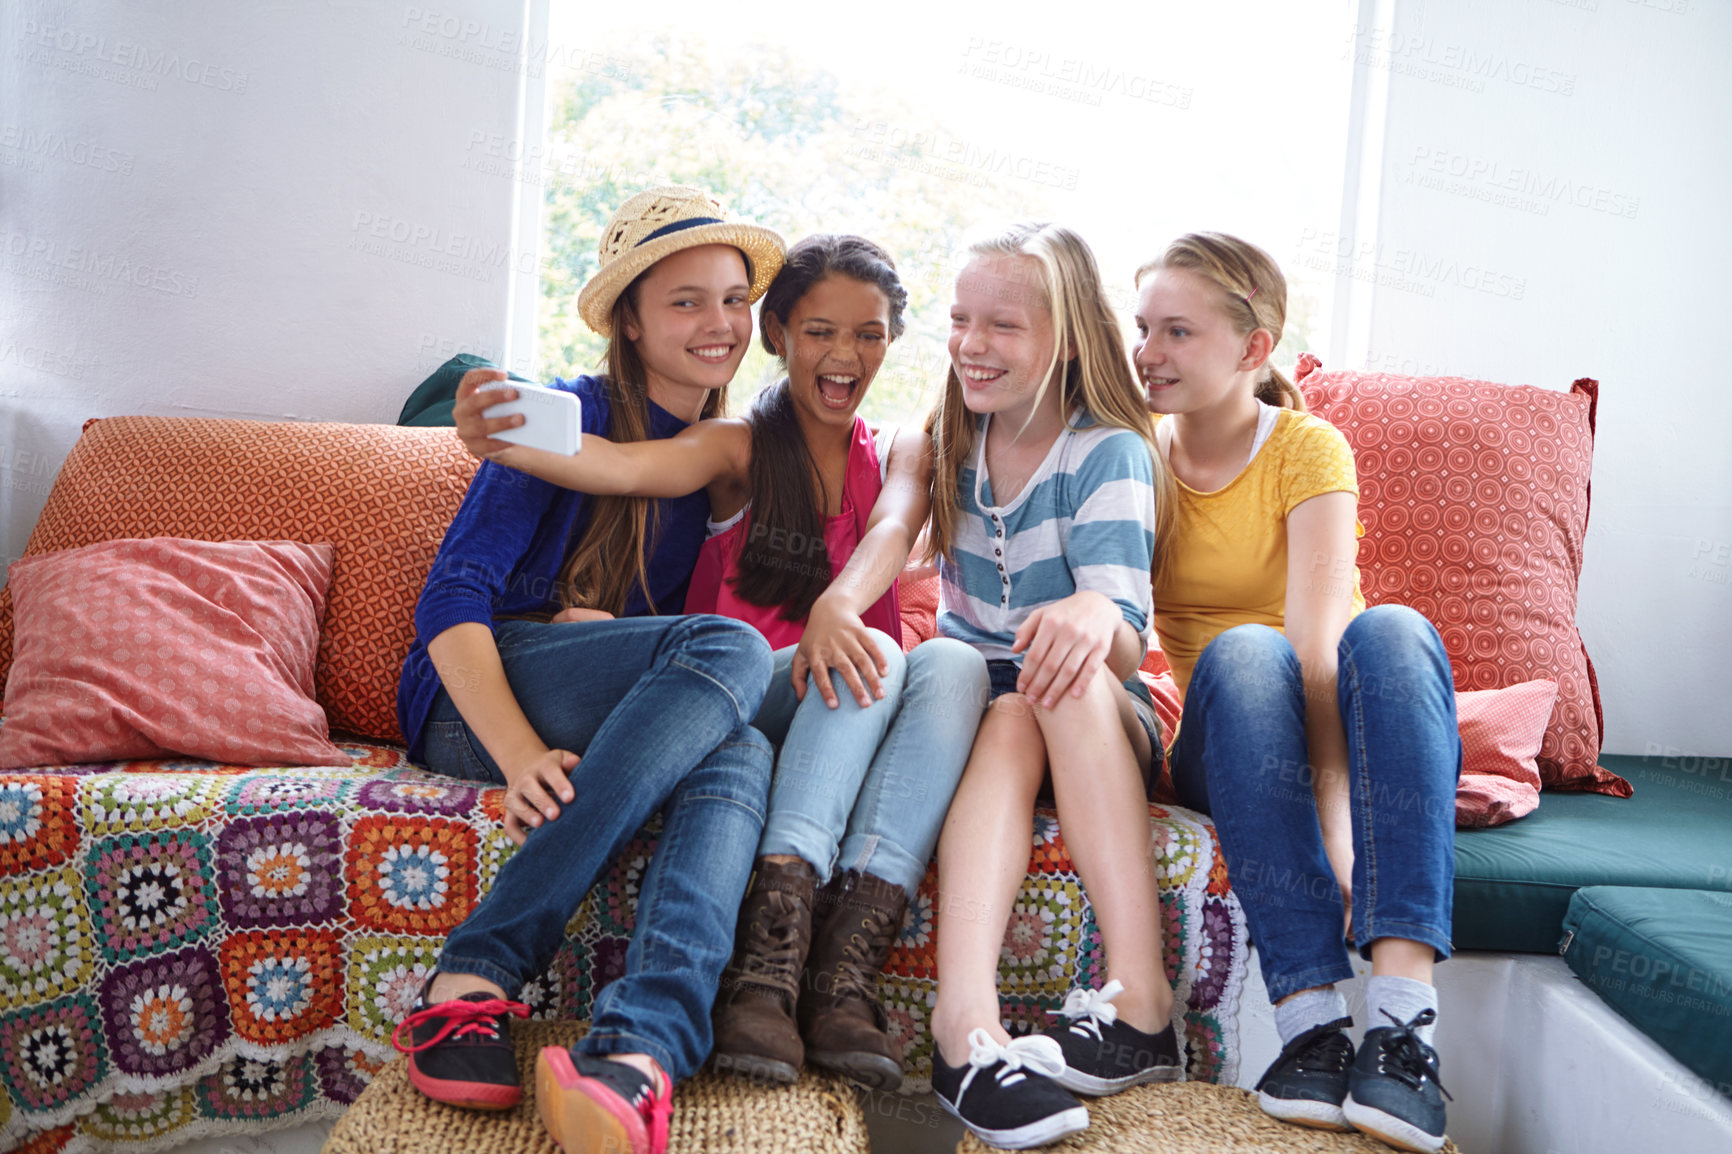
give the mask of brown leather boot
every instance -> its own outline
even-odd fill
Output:
[[[804,860],[785,865],[760,858],[739,917],[734,956],[721,978],[714,1014],[714,1064],[717,1069],[783,1083],[795,1083],[805,1050],[794,1020],[801,972],[812,940],[812,913],[816,873]]]
[[[907,897],[902,888],[869,874],[851,873],[832,910],[817,932],[799,1003],[799,1019],[808,1059],[815,1065],[840,1072],[874,1089],[897,1090],[902,1080],[902,1048],[887,1033],[887,1017],[876,996],[876,983],[907,910]]]

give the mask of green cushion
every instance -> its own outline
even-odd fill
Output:
[[[1607,885],[1732,891],[1732,758],[1650,758],[1606,756],[1600,762],[1631,781],[1635,795],[1629,799],[1545,791],[1535,813],[1502,827],[1457,831],[1453,942],[1457,949],[1552,953],[1557,949],[1571,895],[1584,886]]]
[[[456,390],[464,374],[472,368],[497,368],[491,361],[471,354],[458,354],[440,366],[414,390],[403,407],[397,423],[401,426],[425,427],[452,426]],[[513,372],[508,374],[509,379],[531,383],[529,379]]]
[[[1575,973],[1606,1002],[1685,1065],[1719,1087],[1732,1086],[1732,895],[1698,890],[1596,886],[1578,890],[1567,909],[1565,959]]]

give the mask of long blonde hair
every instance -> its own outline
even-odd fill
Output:
[[[1272,346],[1280,343],[1284,328],[1286,304],[1286,281],[1275,261],[1263,249],[1238,238],[1221,233],[1205,232],[1184,235],[1173,241],[1161,256],[1144,264],[1137,270],[1135,282],[1138,287],[1145,276],[1166,267],[1194,272],[1217,286],[1223,294],[1222,310],[1238,335],[1247,336],[1260,327],[1272,333]],[[1257,398],[1272,406],[1307,411],[1303,393],[1270,361],[1255,390]]]
[[[1065,413],[1078,406],[1097,423],[1135,431],[1149,447],[1156,492],[1156,571],[1164,557],[1175,492],[1171,477],[1153,443],[1145,396],[1131,368],[1121,330],[1109,304],[1094,255],[1084,240],[1070,228],[1043,222],[1021,222],[968,248],[975,257],[1027,257],[1039,271],[1030,284],[1053,317],[1054,349],[1051,362],[1035,396],[1034,407],[1038,409],[1063,360],[1061,391]],[[929,562],[941,555],[950,557],[961,519],[960,472],[973,456],[978,419],[965,407],[961,383],[954,362],[949,368],[943,392],[926,425],[935,456],[931,523],[923,559]]]
[[[655,501],[643,497],[587,496],[591,513],[586,530],[570,548],[559,579],[559,594],[561,606],[599,609],[621,617],[632,589],[640,589],[651,614],[659,612],[649,588],[646,551],[647,542],[659,526],[652,524]],[[624,335],[629,324],[634,326],[641,276],[615,299],[605,360],[605,378],[610,406],[608,438],[616,443],[649,439],[648,379],[637,346]],[[726,413],[728,388],[725,384],[707,397],[699,419],[706,419]]]

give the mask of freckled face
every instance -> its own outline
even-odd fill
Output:
[[[959,273],[952,307],[949,348],[952,364],[961,383],[965,406],[973,413],[1026,411],[1052,366],[1055,336],[1051,313],[1042,290],[1039,266],[1034,258],[1022,256],[977,256]]]

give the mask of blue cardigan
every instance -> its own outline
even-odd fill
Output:
[[[481,464],[435,558],[415,612],[416,640],[404,662],[398,693],[398,720],[412,760],[423,759],[422,730],[441,683],[427,652],[427,642],[457,625],[558,610],[558,578],[570,548],[588,527],[591,508],[586,496],[490,461]],[[689,578],[706,534],[708,496],[703,490],[685,497],[655,502],[646,550],[650,590],[660,614],[682,613]],[[583,375],[574,381],[555,379],[551,386],[578,394],[582,401],[583,432],[606,436],[611,409],[603,380]],[[651,401],[649,436],[658,439],[674,436],[688,425]],[[641,589],[634,587],[625,604],[626,617],[651,612]]]

